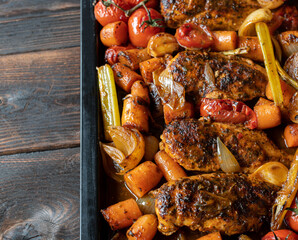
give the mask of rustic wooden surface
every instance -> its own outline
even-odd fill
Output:
[[[53,0],[49,1],[31,0],[0,0],[0,133],[0,240],[59,239],[71,240],[79,239],[79,217],[80,147],[80,51],[80,0]]]

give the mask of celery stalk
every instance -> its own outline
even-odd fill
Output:
[[[255,27],[256,29],[257,35],[259,39],[264,59],[265,66],[269,81],[273,96],[273,99],[276,105],[281,106],[282,106],[283,102],[283,98],[282,91],[275,61],[274,51],[273,48],[271,38],[267,24],[263,22],[258,22],[260,23],[256,23]]]
[[[110,126],[120,126],[120,116],[117,95],[116,88],[113,71],[109,64],[107,64],[98,68],[97,67],[98,77],[98,81],[100,96],[101,109],[103,122],[104,131],[105,139],[107,140],[111,140],[111,139],[107,131],[109,125]]]

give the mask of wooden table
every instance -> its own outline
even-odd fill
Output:
[[[48,1],[34,0],[0,0],[0,240],[35,239],[79,239],[80,143],[80,0],[52,0]]]

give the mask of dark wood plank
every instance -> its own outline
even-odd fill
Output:
[[[0,150],[0,155],[51,149],[71,147],[79,145],[80,112],[80,84],[79,80],[80,64],[79,53],[80,47],[57,50],[4,56],[0,58]]]
[[[0,157],[0,239],[7,240],[14,240],[21,239],[26,240],[57,239],[72,240],[79,239],[79,197],[80,179],[79,175],[80,163],[80,152],[79,148],[73,148],[60,150],[39,152],[27,154],[20,154]]]
[[[1,0],[0,3],[0,18],[19,17],[25,15],[31,15],[37,12],[53,11],[64,10],[71,8],[79,8],[80,6],[80,0],[50,0],[46,1],[36,0]]]
[[[8,18],[0,19],[0,55],[46,50],[71,47],[80,46],[80,25],[79,6],[78,8],[61,11],[55,11],[36,13],[29,16],[25,15],[18,16],[17,18]],[[52,2],[50,1],[38,1],[41,2]]]

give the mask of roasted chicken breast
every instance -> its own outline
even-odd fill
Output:
[[[232,152],[239,163],[243,172],[248,172],[250,173],[263,164],[270,161],[278,161],[289,167],[292,160],[292,156],[277,148],[264,132],[259,130],[251,130],[240,125],[214,122],[213,124],[209,121],[193,119],[183,119],[185,120],[174,121],[169,124],[164,130],[161,136],[163,146],[166,153],[187,170],[194,170],[207,172],[211,172],[220,170],[217,152],[217,137],[219,137],[228,148]]]
[[[252,12],[260,7],[259,3],[255,0],[209,0],[205,1],[199,0],[161,0],[161,12],[164,17],[167,24],[170,28],[176,28],[186,22],[193,22],[199,24],[203,24],[209,26],[213,30],[238,30],[241,24],[248,15]]]
[[[219,231],[228,235],[238,234],[249,231],[258,231],[263,222],[270,219],[271,209],[278,190],[276,186],[255,180],[250,180],[246,175],[236,174],[212,173],[184,178],[174,181],[167,182],[152,193],[156,197],[155,207],[159,222],[158,229],[165,235],[170,235],[176,231],[179,227],[186,226],[193,230],[198,230],[203,232],[210,231]]]
[[[226,56],[220,53],[196,51],[185,51],[177,54],[167,67],[174,81],[182,85],[185,89],[186,96],[190,96],[196,99],[193,100],[198,102],[199,98],[206,97],[217,98],[212,95],[212,92],[220,92],[224,94],[224,98],[229,98],[243,101],[250,100],[256,97],[264,96],[267,82],[268,82],[266,72],[264,68],[247,59],[235,56]],[[205,70],[207,62],[208,63],[213,72],[214,80],[210,79],[210,76],[206,76]]]

